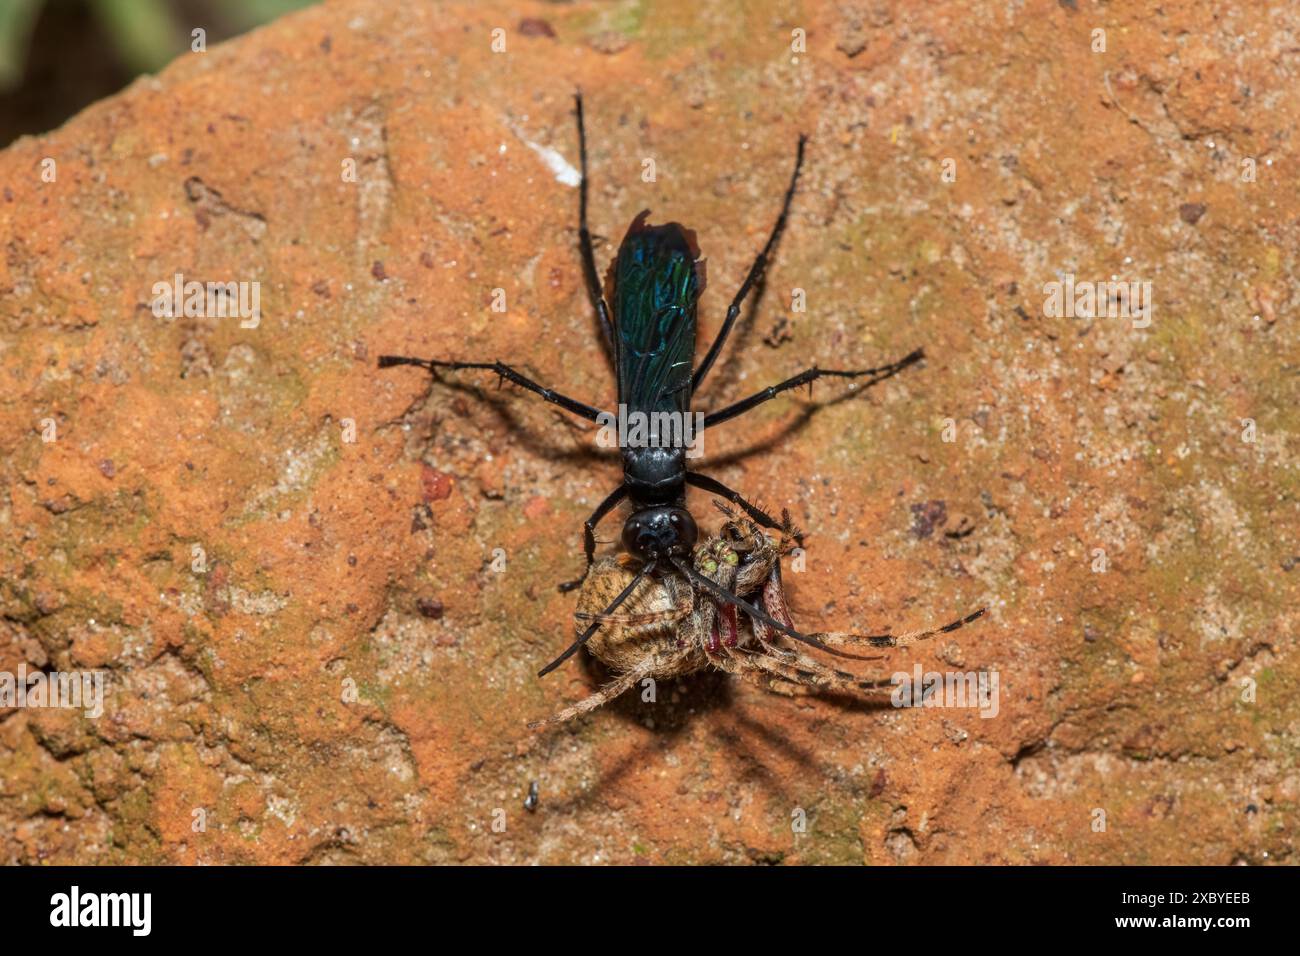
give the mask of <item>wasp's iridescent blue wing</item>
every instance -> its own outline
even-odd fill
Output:
[[[704,288],[704,272],[693,233],[676,222],[655,226],[646,224],[648,209],[638,215],[625,235],[612,269],[612,296],[619,403],[630,411],[686,413],[690,408],[692,368],[695,346],[698,297]]]

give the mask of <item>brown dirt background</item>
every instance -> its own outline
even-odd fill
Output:
[[[0,476],[0,667],[105,668],[107,711],[0,710],[0,862],[557,862],[1295,863],[1300,794],[1297,529],[1296,132],[1300,109],[1300,9],[1286,2],[728,3],[421,4],[360,0],[325,4],[173,65],[50,132],[0,152]],[[808,573],[789,576],[796,619],[808,627],[913,628],[988,603],[985,621],[898,659],[900,668],[997,668],[1002,684],[1000,716],[787,700],[708,674],[663,686],[653,707],[634,696],[558,732],[533,736],[523,725],[589,693],[601,671],[576,663],[540,682],[534,672],[568,642],[574,597],[554,590],[580,566],[580,521],[619,478],[617,463],[559,411],[473,374],[437,385],[415,370],[376,371],[378,353],[513,360],[569,395],[608,405],[613,394],[581,283],[574,189],[557,181],[527,140],[577,160],[570,93],[585,90],[601,269],[638,209],[694,227],[709,264],[700,341],[707,342],[774,217],[800,130],[812,136],[805,177],[763,296],[699,398],[712,408],[806,368],[875,365],[923,344],[928,363],[864,393],[832,384],[774,402],[713,434],[704,468],[809,529]],[[1153,281],[1154,324],[1045,318],[1042,285],[1062,273]],[[151,286],[179,272],[192,279],[261,281],[263,322],[153,317]],[[808,312],[789,312],[793,288],[807,290]],[[714,525],[705,497],[692,491],[691,508]],[[190,571],[194,545],[207,553],[207,573]],[[57,182],[41,182],[44,157],[57,160]],[[521,808],[535,779],[541,806]]]

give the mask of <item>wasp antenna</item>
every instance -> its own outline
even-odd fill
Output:
[[[567,648],[564,652],[538,672],[538,678],[543,677],[555,669],[580,649],[595,633],[603,622],[601,618],[612,613],[629,597],[640,583],[654,570],[656,562],[650,561],[642,567],[633,579],[576,641]]]

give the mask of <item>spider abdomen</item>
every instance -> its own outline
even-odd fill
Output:
[[[683,624],[695,611],[694,596],[688,583],[676,575],[663,578],[646,578],[621,606],[592,637],[586,646],[593,655],[619,674],[631,670],[652,656],[659,656],[665,663],[650,675],[656,678],[670,678],[695,672],[707,666],[707,658],[701,649],[687,644],[683,637]],[[574,632],[581,633],[591,622],[635,577],[635,573],[613,557],[596,561],[579,595]]]

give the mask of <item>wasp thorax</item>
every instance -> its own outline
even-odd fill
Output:
[[[645,560],[686,556],[690,554],[696,543],[698,535],[697,527],[689,512],[683,508],[671,506],[657,506],[636,511],[625,523],[622,538],[624,547],[631,553]]]

